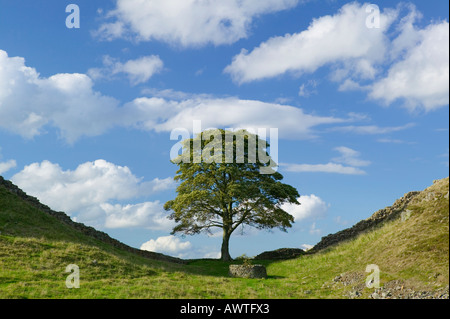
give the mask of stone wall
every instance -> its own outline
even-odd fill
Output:
[[[313,247],[308,253],[313,253],[347,240],[352,239],[365,232],[379,226],[383,223],[400,217],[402,212],[403,212],[408,204],[417,196],[422,192],[416,191],[407,193],[407,194],[403,197],[395,201],[393,205],[380,210],[376,212],[370,217],[357,223],[353,227],[345,229],[334,234],[331,234],[322,238],[320,242]]]
[[[267,278],[267,273],[266,268],[262,265],[230,265],[229,268],[229,274],[231,277],[242,278],[256,279]]]
[[[302,249],[294,248],[282,248],[272,251],[267,251],[260,254],[254,257],[254,260],[285,260],[297,258],[306,253]]]
[[[81,223],[74,222],[71,218],[64,213],[54,211],[47,206],[39,202],[37,198],[28,195],[11,182],[0,176],[0,187],[4,186],[7,190],[16,195],[21,199],[39,210],[51,216],[68,225],[74,229],[92,238],[94,238],[104,243],[110,244],[112,246],[150,259],[183,264],[187,263],[187,261],[158,253],[140,250],[129,246],[117,240],[112,238],[107,234],[85,225]]]

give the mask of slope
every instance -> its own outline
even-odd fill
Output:
[[[348,237],[339,235],[340,239],[314,252],[289,261],[257,260],[267,266],[268,279],[253,279],[228,278],[228,263],[214,260],[193,260],[176,263],[145,257],[109,243],[101,234],[92,229],[82,231],[61,220],[61,213],[47,213],[45,207],[39,210],[36,200],[25,196],[5,181],[0,187],[0,298],[232,298],[373,298],[377,297],[394,298],[448,298],[449,266],[449,223],[448,178],[436,182],[424,191],[407,196],[408,200],[401,199],[392,206],[379,211],[367,219],[380,221],[367,228]],[[81,274],[81,289],[68,289],[65,284],[68,274],[64,271],[69,264],[78,264]],[[376,264],[380,270],[381,287],[376,289],[365,288],[366,268],[369,264]]]
[[[335,297],[375,297],[379,296],[404,298],[437,297],[443,296],[448,298],[449,273],[449,178],[437,181],[424,191],[409,193],[397,201],[390,207],[380,210],[367,219],[346,230],[325,237],[309,255],[297,260],[284,262],[273,266],[272,270],[291,277],[290,273],[297,271],[296,278],[302,278],[306,286],[302,289],[313,290],[320,295],[328,293]],[[366,269],[367,265],[375,265],[380,269],[381,289],[367,289],[365,283],[367,276]],[[310,276],[316,280],[304,280]],[[304,271],[299,269],[309,269]]]

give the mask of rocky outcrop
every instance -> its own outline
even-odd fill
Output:
[[[4,186],[7,190],[16,195],[21,199],[37,209],[55,218],[87,236],[108,244],[119,249],[127,251],[149,259],[183,264],[188,262],[181,259],[153,252],[140,250],[129,246],[117,240],[112,238],[107,234],[85,225],[81,223],[74,222],[71,218],[64,213],[54,211],[47,206],[39,202],[37,198],[28,195],[11,182],[0,176],[0,187]]]
[[[295,248],[284,248],[276,250],[264,252],[253,258],[256,260],[285,260],[297,258],[305,254],[305,253],[306,252],[301,249]]]
[[[365,281],[367,274],[360,272],[348,272],[336,276],[332,281],[324,283],[322,287],[324,289],[339,289],[345,287],[350,288],[345,290],[343,297],[353,299],[425,299],[449,299],[449,285],[435,289],[430,289],[426,290],[411,286],[407,281],[395,279],[395,280],[388,281],[378,288],[367,288]],[[435,277],[441,274],[434,274]]]

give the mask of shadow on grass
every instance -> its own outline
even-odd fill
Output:
[[[229,274],[229,265],[241,265],[244,263],[243,260],[237,259],[229,262],[225,262],[218,259],[190,259],[185,267],[183,272],[189,273],[197,275],[201,275],[219,277],[223,277],[232,278]],[[253,265],[262,265],[266,267],[273,263],[281,262],[284,260],[252,260],[251,263]],[[284,276],[272,275],[269,273],[266,279],[273,279],[273,280],[286,278]]]

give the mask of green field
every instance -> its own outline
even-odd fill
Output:
[[[116,248],[85,235],[30,205],[0,185],[0,298],[193,298],[271,299],[300,298],[348,298],[357,285],[361,293],[357,298],[367,298],[374,290],[365,287],[365,279],[369,274],[365,272],[367,264],[376,264],[380,270],[381,286],[394,282],[409,289],[433,291],[448,286],[449,280],[449,210],[447,178],[431,187],[434,195],[433,200],[428,200],[425,193],[409,205],[408,209],[412,212],[410,218],[404,221],[397,219],[359,237],[314,254],[308,254],[296,259],[285,261],[257,261],[267,266],[268,279],[241,279],[228,277],[228,263],[215,260],[190,260],[186,265],[152,260]],[[80,270],[80,289],[70,289],[66,288],[66,267],[70,264],[76,264]],[[352,285],[347,285],[335,279],[339,274],[353,279]]]

